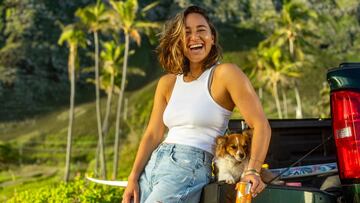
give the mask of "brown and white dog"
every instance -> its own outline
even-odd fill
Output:
[[[246,130],[241,133],[236,133],[217,137],[216,142],[216,147],[214,161],[215,166],[214,171],[216,177],[218,181],[224,181],[229,184],[233,184],[239,181],[243,172],[247,169],[250,157],[250,151],[252,134],[252,130]],[[263,168],[260,174],[262,180],[266,183],[273,179],[275,176],[269,171]],[[273,184],[282,184],[282,181],[275,180],[277,181],[273,181]]]

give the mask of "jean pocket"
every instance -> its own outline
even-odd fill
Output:
[[[170,154],[170,159],[173,164],[184,169],[188,170],[193,171],[202,167],[203,167],[203,165],[201,159],[197,156],[196,155],[198,154],[195,154],[180,152],[175,151]]]

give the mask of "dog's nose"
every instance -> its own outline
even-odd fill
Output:
[[[240,159],[244,159],[246,155],[241,153],[240,156],[239,154]]]

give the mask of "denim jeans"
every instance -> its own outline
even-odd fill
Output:
[[[150,159],[147,164],[139,179],[140,195],[140,203],[176,203],[180,202],[193,203],[199,203],[201,193],[203,187],[210,182],[212,173],[211,166],[213,155],[203,150],[189,146],[177,144],[162,143],[152,154]]]

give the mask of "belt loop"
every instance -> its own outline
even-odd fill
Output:
[[[213,158],[212,159],[213,155],[206,151],[202,152],[204,153],[204,160],[206,163],[209,162],[211,163]]]
[[[207,152],[203,150],[202,155],[203,153],[203,163],[207,163],[208,161]]]
[[[169,144],[170,148],[169,149],[170,154],[169,152],[170,155],[174,153],[175,145],[176,144]]]

